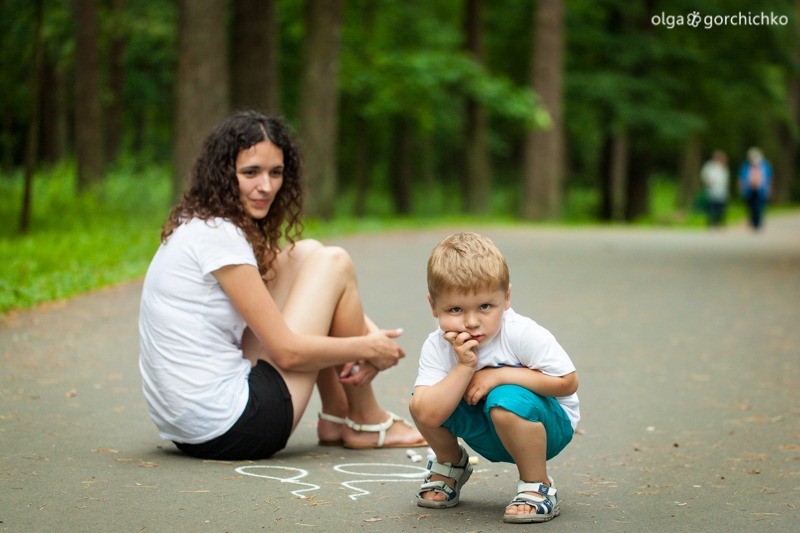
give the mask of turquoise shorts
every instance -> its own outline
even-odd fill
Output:
[[[547,438],[547,460],[551,459],[561,452],[572,439],[573,430],[567,414],[555,398],[541,396],[517,385],[499,385],[489,393],[485,399],[476,405],[469,405],[462,399],[455,410],[441,426],[450,430],[453,435],[462,439],[474,450],[487,459],[493,462],[515,462],[506,450],[497,434],[490,415],[490,409],[497,407],[502,408],[530,421],[542,423],[546,430]]]

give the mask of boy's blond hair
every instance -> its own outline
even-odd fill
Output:
[[[446,292],[473,293],[483,290],[508,290],[510,281],[507,263],[499,250],[490,239],[472,232],[462,232],[448,237],[435,247],[428,261],[427,269],[428,291],[432,299]]]

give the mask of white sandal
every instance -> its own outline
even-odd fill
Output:
[[[473,470],[469,460],[469,456],[464,447],[460,446],[462,456],[458,464],[454,465],[450,462],[440,463],[430,459],[427,466],[428,472],[417,494],[417,505],[426,508],[449,508],[458,505],[460,496],[460,490],[470,477]],[[446,500],[432,500],[421,497],[426,492],[442,493],[446,496]],[[443,480],[431,481],[431,476],[435,473],[454,480],[454,486],[450,486]]]
[[[413,428],[409,422],[394,413],[388,412],[389,418],[384,422],[377,424],[358,424],[347,418],[345,422],[349,428],[357,432],[367,432],[378,433],[378,440],[376,445],[360,445],[344,442],[344,447],[354,449],[394,448],[411,448],[425,446],[428,444],[423,437],[420,441],[409,443],[405,443],[401,442],[393,444],[385,444],[386,432],[390,428],[397,422],[403,423]]]
[[[533,512],[526,514],[504,514],[503,521],[507,523],[530,523],[543,522],[551,520],[560,514],[557,492],[553,480],[548,476],[551,487],[541,483],[527,483],[520,480],[517,487],[518,494],[506,508],[519,505],[527,505],[533,507]],[[537,494],[527,494],[532,492]]]
[[[327,421],[336,424],[344,425],[347,424],[347,419],[321,412],[318,412],[318,419]],[[319,439],[319,445],[324,446],[342,446],[344,441],[340,438],[333,440],[329,440]]]

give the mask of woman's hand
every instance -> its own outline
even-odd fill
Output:
[[[396,343],[392,339],[398,337],[403,333],[403,329],[395,329],[393,330],[377,330],[362,338],[368,343],[368,352],[367,359],[378,371],[382,371],[398,364],[399,360],[405,356],[405,351]]]
[[[340,383],[358,386],[364,385],[370,383],[379,372],[376,367],[367,361],[363,360],[358,362],[346,363],[343,367],[339,375],[339,379]]]

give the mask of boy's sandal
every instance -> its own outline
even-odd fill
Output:
[[[428,442],[423,439],[416,442],[400,442],[392,444],[385,444],[387,430],[397,422],[402,423],[414,428],[409,422],[394,413],[388,412],[389,418],[384,422],[377,424],[358,424],[347,418],[345,422],[349,428],[357,432],[367,432],[378,433],[378,440],[376,445],[361,445],[345,442],[343,444],[345,448],[358,449],[391,448],[410,448],[426,446]]]
[[[347,424],[347,419],[339,417],[321,412],[318,412],[318,420],[323,420],[337,424],[343,425]],[[330,439],[332,440],[319,439],[319,445],[324,446],[341,446],[344,442],[342,438],[337,439]]]
[[[506,508],[519,505],[527,505],[532,507],[534,512],[526,514],[504,514],[503,521],[507,523],[531,523],[548,521],[559,515],[560,511],[558,502],[557,493],[555,486],[548,486],[542,483],[527,483],[519,480],[517,489],[518,493],[514,499]],[[548,481],[553,485],[552,478]],[[527,494],[531,492],[537,495]]]
[[[459,502],[460,490],[470,477],[473,470],[469,460],[469,455],[461,445],[462,460],[456,466],[449,462],[442,464],[430,459],[427,465],[428,472],[416,496],[418,506],[435,509],[440,508],[448,508],[456,506]],[[428,492],[441,493],[447,497],[443,500],[431,500],[423,498],[422,495]],[[443,480],[431,481],[432,474],[438,474],[453,479],[455,483],[452,487]]]

